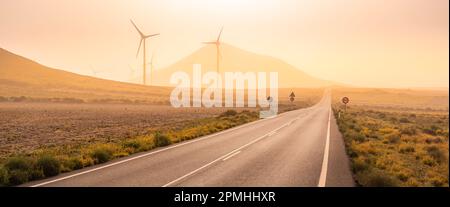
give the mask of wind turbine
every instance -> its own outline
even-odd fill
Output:
[[[141,38],[137,52],[136,57],[138,57],[139,53],[142,44],[143,42],[143,83],[145,86],[146,82],[146,41],[144,41],[148,38],[159,35],[159,33],[156,34],[146,35],[140,30],[132,20],[130,20],[133,25],[136,29],[141,37]]]
[[[98,77],[96,76],[100,73],[106,72],[104,71],[99,71],[95,69],[91,64],[90,66],[91,72],[93,73],[94,77]]]
[[[216,46],[216,68],[218,74],[219,72],[219,57],[221,57],[220,48],[220,44],[221,44],[220,40],[221,34],[223,30],[223,27],[222,27],[216,41],[207,42],[203,42],[203,44],[212,44]]]

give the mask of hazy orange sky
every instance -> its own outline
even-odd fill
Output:
[[[155,50],[155,67],[161,68],[176,61],[201,47],[200,42],[214,40],[221,26],[224,25],[223,41],[246,50],[279,58],[316,77],[354,85],[374,87],[448,87],[449,81],[449,0],[392,0],[388,1],[370,0],[241,0],[161,0],[157,1],[145,0],[38,0],[0,0],[0,47],[37,61],[45,65],[87,75],[93,75],[92,68],[96,71],[98,77],[122,81],[127,81],[133,77],[129,67],[140,70],[141,59],[135,59],[139,38],[129,21],[130,17],[147,33],[161,33],[160,37],[148,41],[148,57]]]

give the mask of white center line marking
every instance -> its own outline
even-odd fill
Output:
[[[270,133],[266,135],[269,137],[271,137],[274,133],[275,135],[276,131],[272,131],[274,132],[270,132]]]
[[[241,150],[246,147],[251,145],[266,137],[268,137],[269,134],[275,132],[280,129],[286,126],[288,124],[283,124],[283,125],[268,133],[259,137],[248,143],[216,159],[184,175],[162,186],[163,187],[167,187],[180,181],[187,177],[188,177],[211,165],[231,155],[236,152]]]
[[[234,153],[223,159],[222,161],[225,161],[236,155],[240,153],[242,151],[238,151]]]
[[[323,160],[321,172],[319,180],[318,187],[325,187],[326,183],[327,170],[328,166],[329,149],[330,137],[330,127],[331,113],[331,109],[330,107],[328,121],[327,134]]]

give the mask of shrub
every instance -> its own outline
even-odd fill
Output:
[[[400,118],[399,122],[402,123],[410,123],[409,119],[408,119],[404,117]]]
[[[404,172],[398,172],[397,174],[397,178],[402,181],[404,182],[408,181],[408,180],[410,176],[410,175]]]
[[[128,140],[130,141],[127,141],[122,145],[127,148],[139,149],[141,146],[141,144],[136,140]]]
[[[355,140],[359,142],[364,142],[366,140],[366,136],[364,134],[360,133],[355,133],[355,135],[354,140]]]
[[[5,168],[9,171],[19,170],[22,171],[31,171],[32,167],[32,164],[30,160],[26,158],[22,157],[13,157],[6,161]]]
[[[400,146],[399,152],[402,153],[408,153],[415,152],[415,148],[412,146],[409,145],[405,146]]]
[[[381,170],[372,169],[374,170],[366,171],[365,172],[358,175],[360,181],[364,186],[371,187],[395,187],[399,185],[399,183],[397,179],[396,178],[389,175],[380,171]]]
[[[61,172],[66,172],[83,168],[83,162],[81,157],[73,157],[69,159],[66,159],[62,162],[61,167]]]
[[[228,110],[224,112],[220,115],[223,116],[234,116],[238,113],[234,110]]]
[[[411,127],[406,127],[404,128],[403,128],[400,130],[401,134],[410,135],[415,135],[417,132],[415,128]]]
[[[45,177],[47,177],[54,176],[59,174],[61,169],[59,161],[53,157],[49,155],[44,155],[37,160],[37,167],[42,170],[43,173]]]
[[[4,186],[8,185],[9,181],[8,175],[8,171],[2,166],[0,166],[0,186]]]
[[[431,147],[427,147],[426,150],[428,154],[429,155],[440,164],[446,161],[446,158],[445,153],[436,146],[429,146]]]
[[[392,134],[388,134],[386,137],[387,141],[392,144],[397,143],[400,141],[400,136],[398,134],[394,133]]]
[[[171,144],[171,140],[165,135],[158,132],[157,132],[154,137],[154,142],[156,147],[161,147],[166,146]]]
[[[27,172],[22,170],[11,170],[13,171],[9,171],[9,184],[14,185],[18,185],[23,183],[28,182],[28,180],[29,176]]]
[[[429,127],[425,127],[422,131],[427,134],[433,135],[437,135],[437,132],[440,128],[434,125],[433,125]]]
[[[95,163],[103,163],[108,161],[112,158],[112,154],[113,154],[111,150],[104,148],[98,148],[94,150],[91,155],[92,157],[95,161]]]
[[[18,185],[24,183],[28,181],[30,177],[39,177],[37,172],[34,171],[32,163],[30,159],[22,157],[13,157],[6,161],[5,167],[8,172],[9,176],[9,184],[16,185]]]
[[[369,167],[368,163],[366,162],[362,159],[354,159],[352,165],[353,172],[357,173],[367,170]]]
[[[28,174],[29,180],[35,180],[40,179],[45,177],[44,173],[42,169],[36,168],[37,169],[32,169]]]
[[[436,162],[432,157],[428,156],[424,156],[422,160],[423,164],[430,166],[432,166],[436,165]]]

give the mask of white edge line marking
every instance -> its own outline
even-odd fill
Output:
[[[237,130],[238,129],[261,122],[265,120],[271,120],[269,119],[261,119],[256,121],[245,124],[213,134],[205,136],[206,137],[197,138],[190,141],[184,142],[158,150],[150,152],[123,160],[106,165],[98,167],[78,173],[70,175],[56,179],[45,182],[40,183],[30,186],[31,187],[37,187],[64,180],[85,174],[106,168],[121,164],[130,161],[148,156],[154,154],[185,145],[197,142],[206,139],[220,135],[226,133]],[[293,110],[295,111],[291,111],[278,115],[277,117],[283,116],[287,114],[289,114],[289,112],[294,112],[298,110]],[[310,108],[305,108],[303,109],[298,109],[301,110],[308,109]]]
[[[238,151],[234,153],[223,159],[222,161],[225,161],[236,155],[240,153],[242,151]]]
[[[283,125],[276,129],[266,134],[261,136],[238,148],[208,163],[178,178],[162,186],[163,187],[167,187],[189,176],[194,174],[199,171],[215,163],[216,162],[221,160],[227,157],[236,152],[241,150],[246,147],[257,142],[262,139],[268,136],[269,134],[274,132],[286,126],[286,124],[283,124]]]
[[[326,183],[327,170],[328,166],[329,149],[330,137],[330,127],[331,113],[331,109],[330,107],[328,121],[327,134],[325,147],[324,151],[324,155],[321,172],[319,180],[318,187],[325,187]]]

